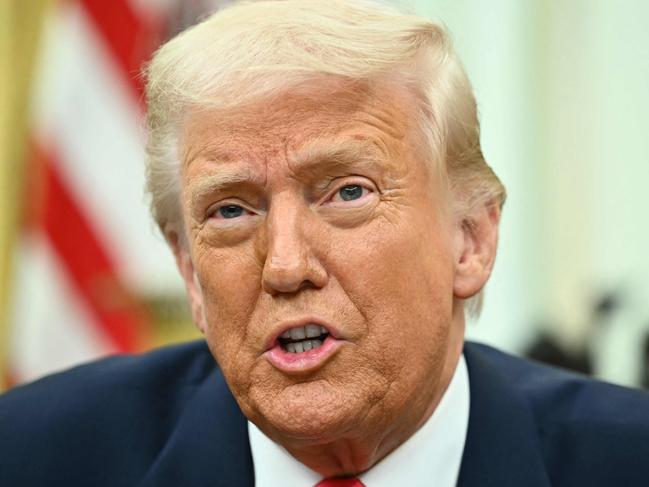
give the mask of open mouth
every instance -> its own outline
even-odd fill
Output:
[[[321,347],[329,334],[325,327],[314,324],[308,324],[304,326],[295,327],[285,331],[279,338],[278,341],[283,350],[290,353],[301,353]]]
[[[334,326],[313,318],[307,318],[299,321],[284,322],[282,327],[278,329],[276,333],[284,330],[280,336],[270,336],[267,348],[263,355],[276,368],[283,373],[290,374],[299,374],[311,373],[322,367],[335,357],[340,349],[347,341]]]

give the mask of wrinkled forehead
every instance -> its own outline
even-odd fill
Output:
[[[309,83],[233,108],[203,107],[188,111],[182,126],[179,148],[184,170],[195,159],[211,154],[219,159],[235,157],[245,154],[249,157],[251,153],[266,154],[281,151],[291,154],[299,151],[307,145],[348,143],[357,147],[366,146],[384,152],[386,156],[395,158],[406,148],[417,148],[419,144],[415,99],[407,90],[384,83],[354,82],[344,82],[334,79]]]

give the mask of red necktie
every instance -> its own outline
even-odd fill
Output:
[[[348,479],[325,479],[318,483],[315,487],[365,487],[361,481],[357,479],[350,478]]]

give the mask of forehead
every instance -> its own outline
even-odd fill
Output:
[[[190,113],[183,128],[180,147],[184,168],[201,159],[227,161],[265,159],[281,155],[288,159],[307,148],[321,144],[328,145],[348,145],[373,151],[397,160],[406,147],[413,148],[418,145],[414,120],[415,107],[414,98],[405,90],[381,84],[355,83],[342,83],[335,81],[323,81],[284,92],[274,97],[229,110],[201,110]]]

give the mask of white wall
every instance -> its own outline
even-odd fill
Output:
[[[509,199],[505,207],[499,259],[488,292],[483,317],[469,331],[469,335],[511,350],[520,350],[534,334],[534,328],[542,321],[568,345],[578,344],[589,330],[592,302],[601,291],[620,288],[626,297],[612,327],[600,334],[598,368],[602,375],[624,382],[636,365],[628,357],[637,355],[640,333],[649,328],[649,257],[645,250],[649,243],[649,51],[649,1],[576,0],[568,2],[505,0],[424,0],[410,2],[416,11],[443,21],[450,30],[473,83],[481,113],[484,154],[508,187]]]

